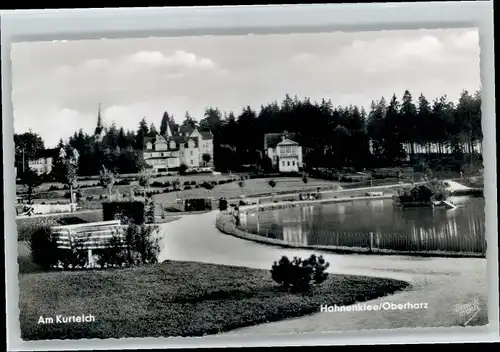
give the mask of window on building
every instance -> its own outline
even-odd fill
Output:
[[[292,166],[295,166],[295,161],[292,161]]]
[[[288,161],[287,164],[287,166],[290,166],[290,161]]]
[[[286,165],[284,160],[283,162],[282,160],[282,166],[285,166]]]
[[[285,148],[285,152],[286,154],[290,154],[291,152],[291,147],[290,146],[286,146]]]

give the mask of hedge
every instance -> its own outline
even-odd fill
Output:
[[[125,201],[119,202],[102,202],[103,220],[108,221],[114,220],[118,218],[126,222],[130,221],[136,224],[143,224],[145,221],[145,203],[138,201]]]

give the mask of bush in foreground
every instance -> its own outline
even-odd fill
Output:
[[[312,285],[321,285],[328,277],[328,273],[325,272],[329,265],[322,256],[317,257],[317,256],[313,254],[307,259],[302,259],[295,256],[291,262],[288,257],[284,256],[277,262],[275,261],[271,270],[272,279],[285,289],[294,292],[305,292],[309,291]]]
[[[53,234],[49,226],[40,226],[31,234],[31,238],[29,240],[29,245],[33,262],[39,266],[43,270],[47,270],[58,263],[59,251],[57,244],[57,236]]]

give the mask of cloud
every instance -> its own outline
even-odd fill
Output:
[[[95,127],[98,102],[102,102],[104,121],[109,124],[114,121],[121,126],[135,130],[142,116],[158,125],[165,110],[175,115],[180,123],[187,109],[194,118],[200,118],[206,106],[216,106],[225,111],[239,112],[243,106],[249,105],[257,109],[268,102],[282,99],[286,93],[302,97],[307,96],[314,100],[331,99],[334,104],[357,104],[367,106],[371,100],[395,94],[399,95],[408,88],[416,98],[422,91],[430,100],[447,93],[454,100],[462,89],[475,90],[479,85],[479,47],[477,29],[443,29],[438,30],[392,31],[280,35],[226,36],[70,41],[63,43],[25,43],[13,45],[12,64],[16,131],[23,131],[33,127],[34,132],[43,131],[42,137],[57,143],[60,135],[65,138],[81,126],[90,134]]]
[[[90,113],[99,101],[105,104],[126,105],[132,101],[141,102],[163,97],[180,96],[187,94],[195,86],[202,86],[227,73],[212,60],[184,50],[170,50],[168,55],[161,51],[140,50],[119,56],[88,57],[76,63],[59,65],[50,70],[38,72],[36,79],[21,79],[13,87],[13,99],[15,104],[22,104],[22,100],[28,96],[42,105],[46,102],[57,101],[59,107]],[[185,81],[181,85],[180,80]]]
[[[126,58],[126,62],[138,65],[157,68],[158,67],[164,67],[194,69],[213,69],[217,67],[213,61],[207,58],[198,58],[194,53],[190,53],[182,50],[176,50],[173,54],[166,56],[162,53],[158,51],[141,51],[131,55]]]

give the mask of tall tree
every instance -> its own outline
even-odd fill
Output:
[[[401,114],[401,138],[404,143],[409,147],[410,154],[412,157],[415,153],[415,144],[418,137],[417,130],[416,131],[417,123],[416,125],[417,110],[415,105],[412,100],[412,94],[406,89],[403,95],[400,114]]]
[[[421,94],[418,99],[418,108],[416,120],[416,136],[415,141],[418,146],[425,146],[432,141],[437,141],[437,136],[432,138],[432,124],[433,116],[431,107],[429,102],[423,94]],[[441,126],[439,121],[437,119],[433,122]],[[415,153],[415,146],[414,151]]]
[[[140,123],[135,138],[135,149],[140,150],[144,149],[144,142],[145,138],[149,135],[149,128],[145,118],[143,118]]]
[[[370,138],[372,152],[378,162],[380,162],[382,158],[383,151],[384,137],[385,121],[386,107],[385,99],[383,97],[379,102],[371,101],[371,109],[368,116],[368,135]]]
[[[404,140],[403,134],[401,132],[404,125],[401,120],[400,105],[395,94],[392,97],[390,102],[386,109],[385,122],[383,149],[384,157],[387,165],[398,165],[403,161],[405,154],[402,144]]]
[[[32,199],[33,195],[35,189],[42,184],[42,179],[34,170],[28,169],[26,171],[21,173],[20,175],[21,181],[25,186],[27,190],[28,198],[28,204],[31,204]]]
[[[165,111],[162,117],[161,123],[160,126],[160,132],[159,132],[162,136],[166,136],[170,121],[170,117],[167,111]]]
[[[36,157],[39,151],[44,150],[45,148],[43,139],[37,134],[30,131],[20,134],[14,134],[15,152],[15,158],[16,166],[19,172],[27,171],[28,166],[28,161]]]
[[[110,170],[103,166],[100,172],[100,175],[99,182],[102,187],[107,190],[108,194],[108,201],[111,201],[112,195],[112,189],[115,183],[116,179],[116,175]]]
[[[157,135],[158,133],[158,131],[155,125],[153,124],[155,123],[151,123],[150,127],[149,128],[149,136],[153,137]]]
[[[189,113],[190,112],[186,111],[184,120],[182,124],[182,126],[194,128],[198,127],[196,122]]]

